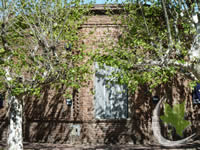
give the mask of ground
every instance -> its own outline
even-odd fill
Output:
[[[178,147],[168,148],[157,145],[119,145],[94,145],[96,146],[88,145],[78,145],[60,144],[42,143],[29,143],[25,142],[24,145],[24,150],[200,150],[200,143],[192,143],[189,145],[185,145],[181,147]],[[5,147],[6,149],[6,142],[0,142],[0,150],[4,150]]]

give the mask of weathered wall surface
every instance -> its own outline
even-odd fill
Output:
[[[104,143],[109,144],[129,143],[138,144],[153,144],[157,142],[152,135],[151,124],[151,120],[152,112],[155,106],[152,102],[152,96],[147,87],[143,86],[133,95],[129,97],[129,114],[128,119],[114,120],[96,120],[94,112],[94,97],[92,93],[94,85],[92,76],[90,81],[88,81],[88,87],[82,88],[80,92],[74,91],[73,96],[73,102],[72,106],[68,106],[65,99],[62,97],[64,89],[60,89],[57,93],[52,89],[45,87],[42,95],[38,98],[27,97],[25,101],[24,110],[24,141],[37,142],[66,143],[74,143],[100,144]],[[169,83],[164,86],[159,87],[153,94],[160,96],[160,97],[164,95],[168,97],[169,103],[172,103],[173,99],[183,100],[187,100],[187,114],[186,118],[192,121],[192,125],[185,132],[184,136],[186,136],[197,131],[200,127],[200,106],[192,104],[191,90],[189,89],[188,82],[184,79],[177,77]],[[113,36],[109,41],[116,40],[120,32],[118,26],[115,25],[107,15],[97,15],[91,17],[88,21],[80,30],[81,34],[85,34],[85,38],[83,41],[87,46],[87,51],[96,50],[101,40],[109,40],[111,34]],[[0,109],[0,139],[5,140],[7,135],[6,134],[8,124],[7,115],[7,108],[5,104],[4,109]],[[177,136],[169,137],[167,132],[167,128],[162,130],[165,137],[176,139],[180,139]]]

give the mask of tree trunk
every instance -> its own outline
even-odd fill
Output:
[[[10,122],[8,132],[8,137],[7,142],[8,146],[8,150],[23,150],[23,144],[22,127],[22,105],[21,101],[17,99],[17,97],[11,95],[11,93],[10,92],[8,98],[9,110],[9,118]]]

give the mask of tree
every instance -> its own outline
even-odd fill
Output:
[[[115,18],[116,22],[121,24],[121,34],[118,38],[118,42],[111,46],[105,48],[103,52],[94,55],[94,60],[120,69],[119,73],[113,73],[113,76],[117,77],[119,83],[127,85],[130,91],[134,92],[140,84],[147,84],[152,89],[163,83],[168,82],[174,75],[179,74],[194,81],[194,83],[200,81],[200,67],[199,63],[200,55],[200,6],[199,1],[166,0],[146,1],[136,1],[128,0],[118,6],[121,11],[121,14]],[[112,15],[112,10],[109,11]]]
[[[23,113],[22,105],[24,96],[28,94],[38,95],[43,86],[49,85],[58,89],[64,87],[67,89],[78,89],[86,79],[86,74],[90,72],[86,63],[79,64],[85,57],[85,53],[83,53],[84,45],[79,42],[81,38],[78,34],[78,30],[81,25],[86,19],[85,14],[88,12],[90,5],[81,5],[81,0],[73,0],[69,2],[61,0],[12,0],[14,1],[6,0],[1,0],[0,5],[0,53],[1,57],[0,64],[0,83],[1,91],[7,91],[7,96],[9,107],[9,117],[10,123],[7,143],[9,150],[19,150],[23,149],[22,126],[22,111]],[[71,94],[66,90],[65,96],[69,96]]]
[[[115,76],[119,77],[119,82],[126,84],[134,91],[139,84],[148,83],[151,88],[153,88],[162,83],[168,81],[170,77],[178,73],[188,77],[196,81],[200,80],[199,65],[200,51],[199,47],[200,43],[199,36],[200,32],[199,13],[199,3],[195,1],[194,2],[182,1],[167,1],[163,0],[157,1],[130,1],[128,0],[120,5],[121,13],[118,17],[115,17],[116,22],[121,24],[121,34],[118,38],[118,42],[104,49],[105,52],[94,56],[94,60],[113,66],[115,66],[121,69],[120,74],[115,74]]]

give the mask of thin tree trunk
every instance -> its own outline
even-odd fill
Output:
[[[23,150],[23,144],[22,127],[22,105],[21,101],[17,99],[17,97],[11,95],[11,93],[9,93],[8,100],[10,110],[9,111],[9,119],[10,121],[8,133],[8,137],[7,142],[8,146],[8,150]]]
[[[164,12],[166,24],[167,25],[167,29],[169,42],[169,46],[171,49],[172,43],[172,36],[171,31],[170,24],[167,12],[166,7],[166,5],[165,0],[162,0],[162,7]]]

